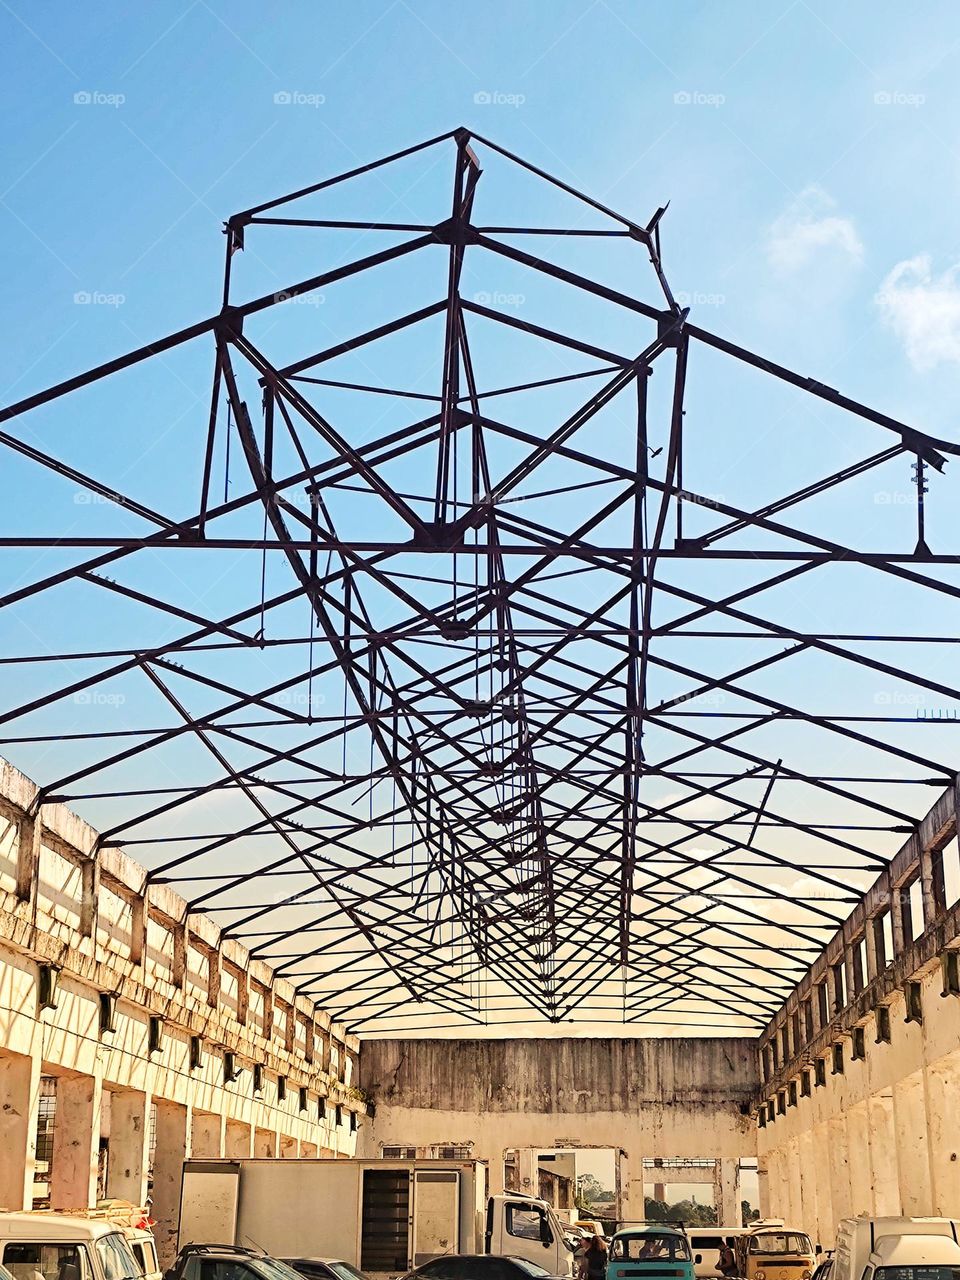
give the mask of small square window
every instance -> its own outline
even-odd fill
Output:
[[[906,1013],[905,1022],[923,1024],[922,990],[921,983],[916,981],[908,981],[904,988],[906,1007]]]
[[[891,1043],[891,1020],[889,1007],[885,1005],[879,1005],[876,1009],[876,1044]]]

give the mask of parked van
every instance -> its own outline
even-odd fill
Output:
[[[694,1280],[693,1262],[689,1242],[682,1226],[657,1222],[624,1226],[615,1233],[609,1245],[605,1280]]]
[[[18,1213],[0,1213],[0,1262],[16,1280],[129,1280],[140,1275],[140,1270],[122,1230],[109,1221],[62,1214],[22,1212]]]
[[[960,1265],[960,1223],[954,1219],[894,1217],[874,1218],[861,1217],[845,1219],[839,1223],[832,1280],[954,1280]]]
[[[145,1280],[163,1280],[158,1259],[155,1240],[150,1228],[155,1224],[147,1209],[122,1199],[105,1199],[98,1201],[97,1208],[81,1216],[92,1218],[101,1218],[117,1226],[124,1234],[134,1257]]]
[[[741,1234],[735,1247],[740,1275],[750,1280],[811,1280],[816,1261],[813,1244],[806,1233],[787,1226],[780,1220],[755,1222]]]
[[[716,1227],[687,1227],[686,1232],[693,1255],[694,1271],[697,1280],[711,1280],[722,1275],[719,1265],[721,1249],[726,1241],[736,1250],[738,1238],[745,1234],[745,1230],[742,1226],[734,1227],[714,1226]]]

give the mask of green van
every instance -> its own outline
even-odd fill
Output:
[[[682,1227],[663,1223],[644,1223],[624,1226],[615,1233],[609,1245],[606,1280],[694,1280],[694,1268],[689,1242]]]

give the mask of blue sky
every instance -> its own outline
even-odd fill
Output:
[[[901,298],[894,311],[901,333],[887,327],[873,296],[898,264],[929,254],[929,282],[948,328],[957,324],[950,285],[934,286],[955,263],[958,154],[956,69],[960,16],[950,4],[930,4],[919,14],[893,3],[728,3],[630,4],[620,0],[455,6],[427,0],[329,5],[285,3],[268,13],[260,4],[207,2],[98,6],[98,20],[75,6],[40,2],[0,8],[6,67],[0,94],[5,119],[3,205],[7,276],[1,317],[11,385],[24,392],[100,356],[209,312],[220,272],[219,224],[227,213],[464,122],[641,219],[670,198],[664,237],[673,286],[704,300],[694,310],[713,326],[940,430],[952,425],[948,395],[956,344],[945,339],[939,366],[917,370],[908,355],[924,295]],[[79,315],[71,299],[78,290],[125,295],[122,309],[103,305]],[[287,91],[322,103],[277,105],[273,96]],[[77,94],[102,95],[99,101],[75,105]]]
[[[960,343],[958,209],[960,13],[950,4],[929,4],[918,14],[893,3],[635,3],[613,0],[459,6],[425,0],[344,5],[190,2],[84,7],[0,0],[4,134],[0,204],[6,284],[0,300],[0,400],[7,403],[218,310],[224,247],[221,225],[230,214],[463,124],[642,223],[669,201],[662,227],[665,271],[696,322],[938,436],[960,441],[955,409]],[[212,357],[209,345],[185,350],[13,424],[19,436],[177,517],[195,508]],[[689,383],[690,487],[740,506],[763,502],[890,443],[891,437],[701,353]],[[792,626],[958,634],[960,610],[888,579],[824,570],[815,583],[770,593],[763,605]],[[438,249],[430,270],[399,264],[347,296],[333,289],[316,306],[288,306],[263,337],[297,355],[441,295],[445,269]],[[101,648],[107,632],[126,645],[156,643],[142,612],[81,583],[64,590],[57,608],[35,599],[0,625],[3,650]],[[912,548],[909,462],[904,458],[813,504],[796,522],[871,549]],[[139,529],[135,518],[79,497],[70,485],[5,454],[6,532]],[[450,152],[326,196],[312,215],[438,221],[449,205]],[[465,275],[465,292],[635,352],[644,340],[637,328],[542,282],[538,304],[522,271],[498,261],[490,272]],[[807,655],[757,678],[755,687],[827,711],[925,706],[915,693]],[[307,243],[257,229],[235,262],[236,297],[256,296],[372,248],[362,236]],[[175,557],[140,557],[137,584],[202,611],[229,613],[259,570],[246,559],[195,556],[188,581]],[[585,215],[494,160],[480,182],[477,221]],[[602,243],[593,261],[601,278],[656,302],[653,277],[640,246]],[[955,463],[930,481],[929,539],[935,551],[956,551]],[[162,724],[170,712],[141,677],[126,677],[99,713]],[[42,782],[82,763],[89,747],[43,743],[10,754]],[[437,390],[436,360],[419,366],[403,337],[385,356],[381,373],[425,395]],[[527,369],[525,346],[476,338],[495,386]],[[69,561],[59,552],[4,553],[4,585],[22,584]],[[6,703],[64,682],[68,671],[1,668]],[[953,726],[897,728],[912,749],[959,761]],[[345,432],[372,430],[367,411],[330,392],[325,404]],[[616,407],[596,424],[595,448],[619,459],[621,420]],[[949,684],[955,664],[947,646],[916,652],[917,666]],[[539,404],[543,427],[576,403],[571,390],[553,390]],[[204,760],[198,746],[165,753],[170,778]],[[368,507],[356,498],[343,511],[357,536],[372,536]],[[594,246],[581,241],[551,249],[585,271]],[[408,421],[407,401],[377,418],[379,432]],[[796,728],[797,759],[816,761],[815,737]],[[692,567],[686,585],[710,594],[712,569]],[[61,712],[38,716],[31,731],[56,733]],[[74,727],[91,724],[87,703],[74,710]],[[735,641],[719,665],[747,659]],[[90,820],[109,826],[107,809],[91,807]],[[242,681],[247,654],[225,669]],[[306,624],[301,615],[281,618],[293,633]],[[684,687],[663,677],[662,697]]]

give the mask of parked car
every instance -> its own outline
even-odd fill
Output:
[[[436,1258],[408,1272],[402,1280],[548,1280],[569,1280],[569,1277],[552,1277],[548,1270],[523,1258],[488,1255],[476,1255],[458,1254]]]
[[[173,1266],[164,1273],[164,1280],[303,1280],[302,1275],[285,1263],[254,1249],[241,1246],[213,1244],[189,1244],[181,1249]]]
[[[833,1257],[828,1257],[819,1263],[813,1272],[812,1280],[831,1280],[834,1264]]]
[[[339,1259],[313,1258],[285,1258],[279,1260],[309,1280],[369,1280],[365,1274],[348,1262]]]
[[[100,1219],[89,1219],[73,1215],[53,1213],[12,1212],[0,1214],[0,1261],[15,1280],[112,1280],[139,1280],[141,1272],[124,1235],[115,1225]]]

